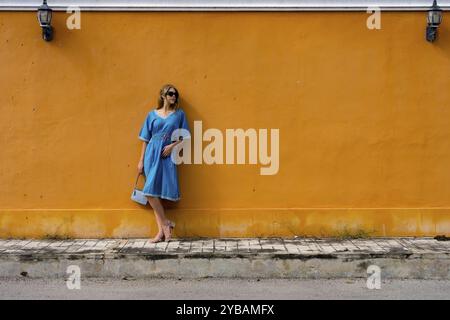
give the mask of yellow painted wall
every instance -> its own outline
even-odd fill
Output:
[[[309,235],[336,236],[351,234],[382,236],[418,236],[450,233],[450,20],[445,13],[437,43],[431,44],[424,40],[426,17],[424,12],[383,12],[381,30],[367,30],[365,12],[203,12],[81,12],[81,30],[68,30],[65,26],[68,13],[54,13],[55,40],[44,43],[34,12],[0,12],[0,237],[147,237],[155,234],[153,213],[130,200],[141,144],[137,135],[146,113],[154,107],[159,88],[166,82],[176,84],[192,129],[194,120],[203,120],[203,128],[280,128],[280,166],[278,174],[270,176],[259,175],[260,165],[179,165],[181,201],[177,203],[165,202],[169,217],[178,222],[175,236],[220,236],[224,237]]]

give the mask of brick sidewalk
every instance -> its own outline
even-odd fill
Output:
[[[297,256],[302,255],[367,254],[375,255],[396,254],[406,255],[419,254],[450,254],[450,241],[438,241],[431,238],[388,238],[354,239],[349,240],[304,238],[292,239],[268,238],[228,238],[226,239],[175,239],[168,242],[161,242],[156,244],[150,243],[148,239],[100,239],[48,240],[0,240],[0,255],[27,255],[31,254],[38,255],[110,255],[147,254],[156,255],[160,254],[169,255],[231,255],[261,255],[268,254]]]
[[[68,267],[76,265],[84,277],[109,278],[122,278],[126,277],[141,278],[202,278],[206,277],[229,278],[294,278],[313,279],[362,278],[367,277],[368,267],[374,265],[379,267],[384,278],[400,279],[435,279],[450,280],[450,241],[438,241],[431,238],[380,238],[347,240],[304,238],[289,239],[271,238],[254,238],[236,239],[179,239],[153,244],[147,239],[105,239],[45,240],[0,240],[0,278],[28,277],[33,278],[67,278]]]

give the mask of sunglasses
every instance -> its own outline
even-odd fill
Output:
[[[178,97],[178,93],[177,92],[169,91],[165,94],[171,97],[175,95],[177,97]]]

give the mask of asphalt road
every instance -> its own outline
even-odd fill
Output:
[[[252,300],[279,299],[419,299],[450,299],[450,281],[412,280],[392,280],[382,281],[380,289],[368,290],[365,279],[339,280],[296,280],[264,279],[259,280],[220,279],[179,280],[175,279],[120,280],[102,279],[80,279],[80,289],[69,289],[65,279],[50,280],[19,278],[17,279],[0,279],[0,299],[139,299],[164,299],[181,299],[185,300],[200,299],[248,299]]]

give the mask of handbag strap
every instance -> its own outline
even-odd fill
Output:
[[[136,189],[139,178],[139,177],[141,174],[142,173],[138,173],[134,187]],[[145,176],[144,177],[145,179]]]

